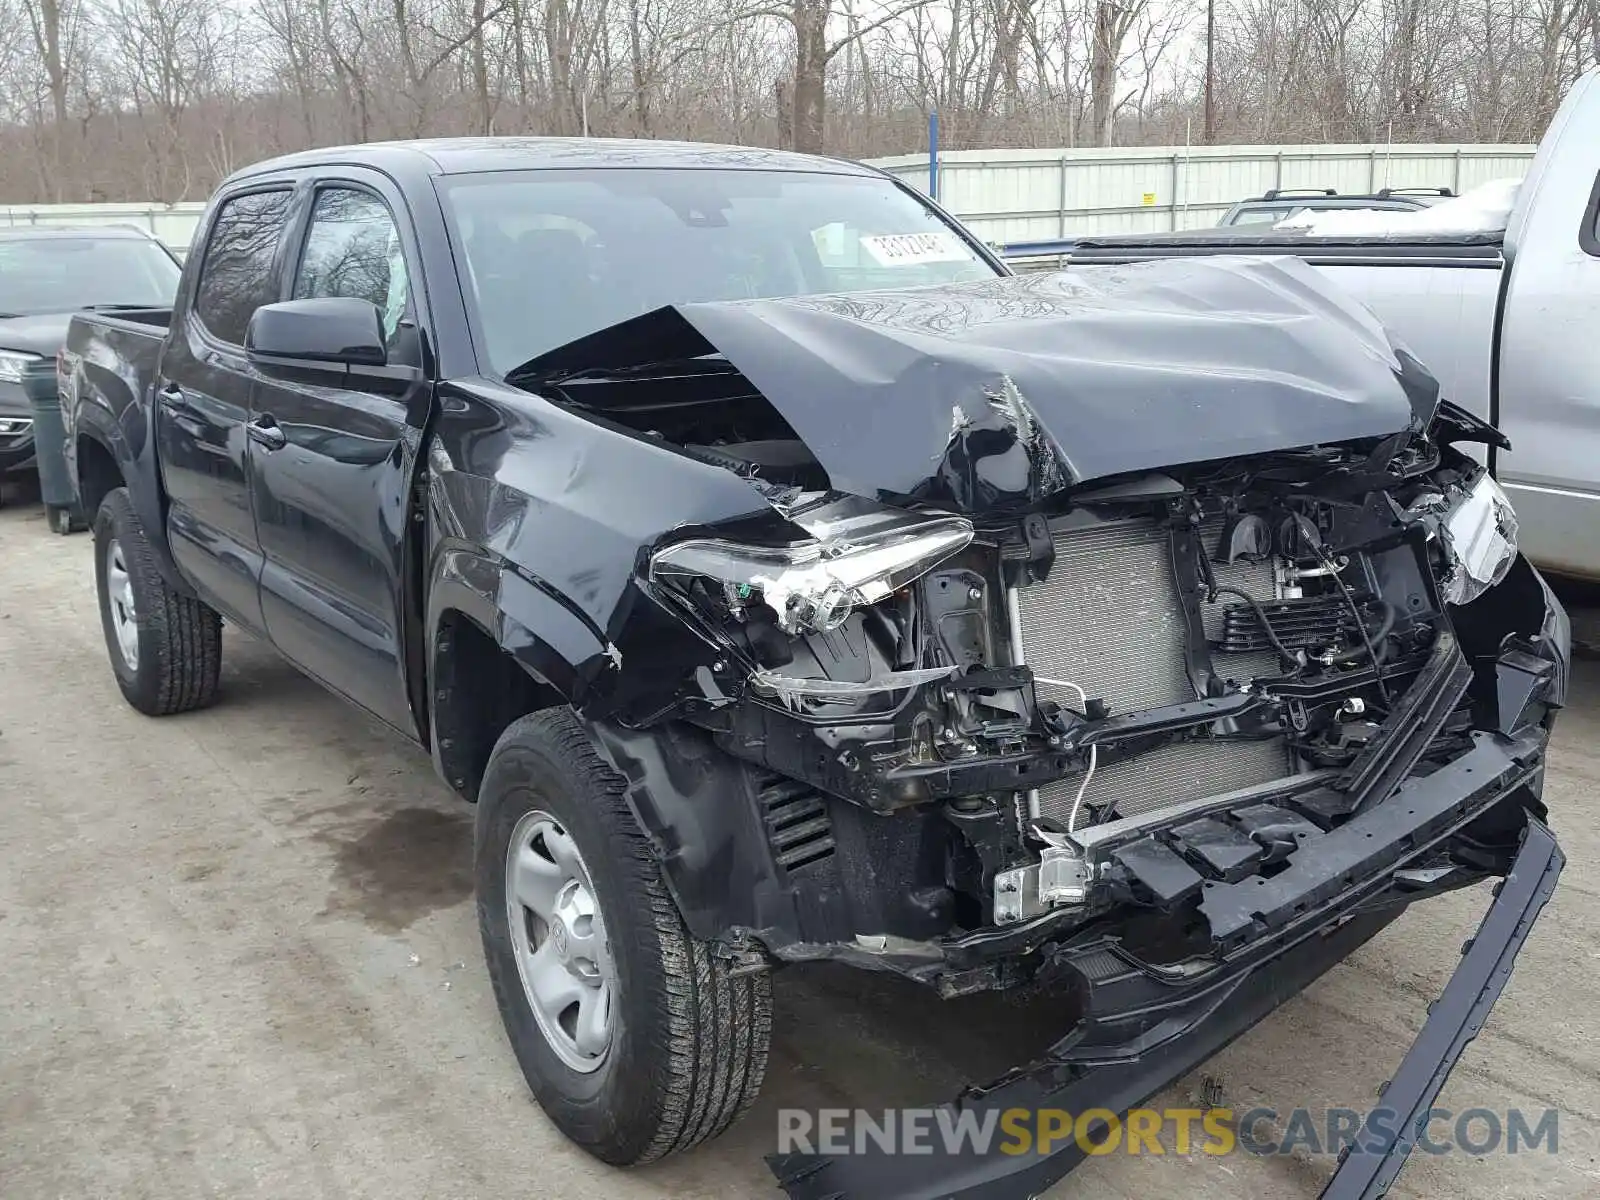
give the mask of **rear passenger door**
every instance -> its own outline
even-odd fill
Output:
[[[194,251],[202,260],[187,303],[182,301],[155,380],[158,459],[169,505],[168,532],[174,560],[203,598],[230,619],[258,633],[263,625],[257,589],[262,563],[248,488],[248,441],[246,433],[253,376],[243,348],[247,324],[257,307],[278,299],[281,245],[293,195],[288,183],[233,193],[219,202],[204,245]]]
[[[267,372],[256,381],[250,416],[256,427],[277,431],[272,440],[255,439],[250,450],[256,526],[264,557],[260,600],[268,633],[280,652],[312,675],[401,731],[416,734],[403,655],[410,490],[430,388],[422,381],[384,391],[357,380]],[[391,366],[423,366],[410,225],[395,218],[401,201],[380,178],[320,180],[308,198],[309,215],[293,261],[291,298],[350,297],[371,301],[382,316]]]

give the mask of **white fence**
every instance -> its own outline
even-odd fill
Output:
[[[1523,176],[1536,148],[1527,145],[1329,145],[1299,146],[957,151],[940,154],[939,200],[986,240],[999,243],[1054,238],[1080,233],[1142,232],[1213,225],[1234,202],[1276,188],[1333,188],[1341,192],[1369,193],[1384,187],[1449,187],[1458,192],[1490,179]],[[173,204],[0,205],[0,225],[132,224],[148,230],[178,252],[188,249],[204,205],[189,202]],[[909,155],[872,161],[925,192],[930,182],[926,155]]]
[[[995,243],[1048,239],[1086,233],[1148,232],[1215,225],[1233,203],[1275,188],[1329,188],[1348,193],[1371,193],[1385,187],[1449,187],[1458,192],[1493,179],[1523,177],[1536,149],[1530,145],[1384,145],[1380,144],[961,151],[940,153],[938,200],[986,240]],[[927,156],[908,155],[871,161],[922,191],[930,187]]]
[[[174,205],[134,203],[0,206],[0,227],[39,225],[132,225],[151,233],[180,254],[187,251],[204,208],[201,202],[183,202]]]

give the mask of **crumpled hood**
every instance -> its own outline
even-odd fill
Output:
[[[555,349],[511,373],[511,381],[534,387],[582,372],[605,372],[720,353],[773,405],[815,455],[836,489],[890,501],[914,499],[972,513],[1027,503],[1076,483],[1131,472],[1324,443],[1379,437],[1426,425],[1438,402],[1438,383],[1384,331],[1373,315],[1296,259],[1210,257],[1012,277],[928,288],[669,306]]]

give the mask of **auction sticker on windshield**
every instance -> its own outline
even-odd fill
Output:
[[[952,234],[943,230],[917,233],[862,236],[859,242],[879,264],[887,266],[910,265],[938,262],[963,262],[972,260],[972,252]]]

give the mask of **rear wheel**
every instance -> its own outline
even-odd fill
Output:
[[[116,488],[104,498],[95,520],[96,582],[106,643],[117,682],[128,703],[147,715],[164,715],[206,707],[216,699],[221,659],[221,620],[217,613],[198,599],[177,593],[164,579],[125,488]]]
[[[477,808],[476,869],[479,918],[489,972],[513,1050],[537,1101],[563,1133],[595,1156],[615,1165],[636,1165],[686,1149],[721,1133],[756,1097],[764,1074],[770,1034],[770,980],[765,974],[739,977],[711,945],[691,936],[661,879],[655,860],[625,801],[625,782],[601,760],[572,712],[561,708],[523,717],[504,732],[490,757]]]
[[[48,522],[52,531],[60,535],[67,535],[84,531],[87,527],[75,505],[71,506],[49,506],[48,511]]]

